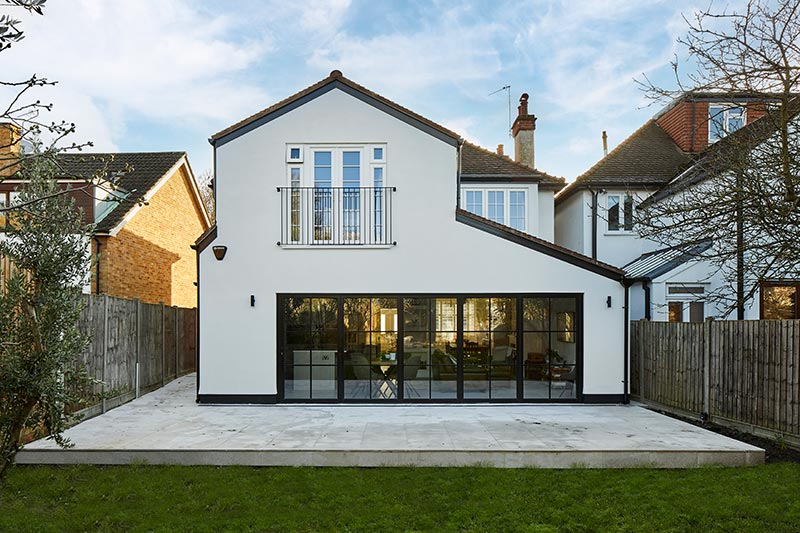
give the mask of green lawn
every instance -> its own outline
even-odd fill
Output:
[[[707,468],[688,470],[498,470],[494,469],[330,468],[168,467],[150,466],[106,467],[13,467],[5,486],[0,489],[0,531],[127,530],[386,531],[451,531],[455,530],[551,532],[663,531],[676,532],[800,532],[800,463],[778,463],[754,468]]]

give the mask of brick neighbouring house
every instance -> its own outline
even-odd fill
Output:
[[[92,253],[95,260],[92,269],[91,292],[155,303],[195,308],[197,301],[196,283],[197,277],[196,254],[190,247],[211,225],[185,152],[142,152],[138,153],[88,153],[60,154],[56,159],[61,170],[59,180],[77,189],[72,195],[83,210],[85,223],[96,222],[92,243]],[[101,189],[93,194],[84,188],[85,180],[94,178],[99,170],[112,175],[121,173],[118,183],[119,202],[100,201]],[[20,182],[8,173],[6,178],[0,177],[0,202],[9,205]]]

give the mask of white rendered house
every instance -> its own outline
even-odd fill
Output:
[[[519,162],[464,142],[458,135],[366,89],[333,71],[327,78],[213,136],[217,224],[198,241],[199,287],[199,328],[198,401],[204,403],[347,402],[618,402],[627,400],[625,289],[621,270],[553,244],[553,195],[564,183],[532,168],[534,121],[523,98],[515,129]]]

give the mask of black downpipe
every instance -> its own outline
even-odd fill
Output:
[[[460,200],[461,181],[462,165],[462,147],[465,140],[460,138],[457,144],[457,172],[456,205],[456,209],[461,209]]]
[[[629,291],[630,285],[626,283],[625,285],[624,308],[624,355],[623,404],[629,404]]]
[[[591,255],[592,259],[597,260],[597,233],[598,223],[597,219],[598,215],[598,197],[599,191],[589,190],[592,195],[591,212],[592,225],[591,246]]]
[[[648,281],[642,281],[642,287],[644,291],[645,319],[649,321],[651,318],[651,289],[650,285]]]
[[[101,277],[100,258],[101,242],[98,236],[94,238],[96,244],[95,257],[96,262],[95,267],[96,272],[95,275],[95,293],[99,295],[101,292],[101,282],[100,275]]]

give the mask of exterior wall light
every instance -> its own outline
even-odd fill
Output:
[[[214,255],[216,259],[220,261],[223,260],[226,254],[227,250],[227,246],[222,246],[216,245],[218,246],[212,246],[212,250]]]

